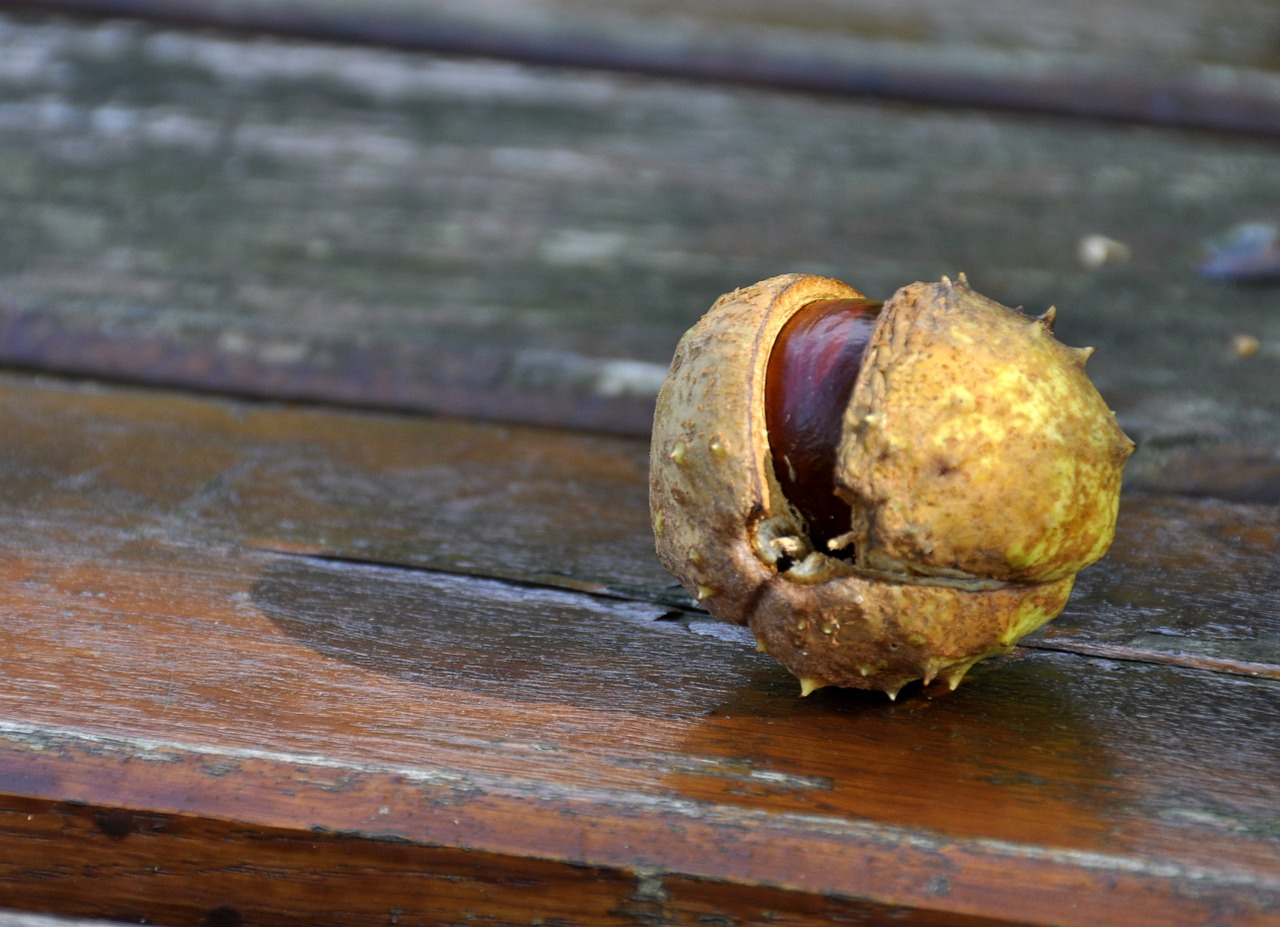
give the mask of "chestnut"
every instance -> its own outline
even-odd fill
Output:
[[[810,539],[822,550],[831,539],[848,531],[850,520],[850,507],[835,494],[836,455],[846,407],[882,305],[863,298],[819,300],[808,304],[788,319],[780,331],[769,356],[765,382],[766,424],[773,466],[783,492],[806,523]]]
[[[1076,573],[1102,556],[1113,538],[1123,465],[1133,447],[1083,370],[1090,349],[1071,349],[1052,338],[1054,309],[1034,320],[975,293],[964,278],[906,285],[882,306],[839,280],[791,273],[724,295],[681,340],[657,400],[651,451],[650,500],[658,557],[716,618],[750,626],[760,646],[801,679],[802,694],[827,685],[879,688],[893,696],[910,680],[942,678],[953,690],[973,663],[1001,652],[1063,610]]]

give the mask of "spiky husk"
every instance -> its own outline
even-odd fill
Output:
[[[915,284],[900,291],[884,308],[846,414],[840,457],[843,491],[854,504],[855,563],[813,549],[802,520],[787,501],[773,472],[762,397],[769,352],[786,320],[813,300],[862,296],[846,284],[824,277],[786,274],[725,295],[682,339],[657,402],[651,454],[650,497],[658,555],[664,564],[715,617],[751,627],[762,647],[800,678],[804,693],[825,685],[881,689],[893,695],[911,679],[943,679],[953,687],[976,661],[1009,650],[1018,639],[1061,612],[1077,570],[1104,553],[1113,532],[1120,468],[1132,447],[1083,372],[1082,354],[1057,343],[1050,334],[1051,316],[1035,322],[977,295],[963,283]],[[1010,511],[1019,524],[1001,526]]]

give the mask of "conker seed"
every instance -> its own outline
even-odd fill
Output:
[[[806,522],[810,539],[818,550],[826,550],[830,541],[850,531],[850,505],[836,495],[835,467],[845,411],[882,305],[864,298],[818,300],[806,305],[787,321],[779,333],[769,357],[765,389],[766,422],[774,469],[785,495]]]

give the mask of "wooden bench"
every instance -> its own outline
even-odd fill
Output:
[[[712,3],[617,10],[567,2],[455,9],[379,0],[358,17],[322,0],[220,4],[85,1],[0,9],[0,909],[0,926],[42,927],[92,918],[164,924],[541,924],[1264,925],[1280,920],[1280,292],[1197,275],[1198,243],[1243,221],[1280,217],[1280,83],[1265,50],[1249,45],[1266,4],[1190,2],[1171,14],[1133,0],[1098,22],[1079,3],[934,6]],[[979,666],[955,693],[821,691],[802,700],[794,678],[690,602],[655,560],[646,509],[647,433],[654,391],[678,336],[722,291],[791,269],[833,274],[883,298],[900,284],[965,271],[983,293],[1038,311],[1056,302],[1062,340],[1099,347],[1089,369],[1137,443],[1112,554],[1082,576],[1066,613],[1005,658]],[[1080,256],[1090,235],[1121,243]]]

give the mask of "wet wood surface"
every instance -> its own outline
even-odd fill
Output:
[[[616,906],[638,891],[646,872],[729,881],[1021,923],[1267,923],[1275,897],[1274,795],[1265,772],[1275,766],[1275,740],[1256,735],[1273,723],[1275,683],[1177,668],[1024,651],[943,699],[910,698],[892,707],[881,697],[839,692],[799,700],[792,679],[745,643],[657,619],[661,611],[456,577],[280,559],[247,552],[187,551],[133,538],[86,564],[73,539],[54,536],[45,555],[27,530],[6,574],[6,599],[27,618],[6,624],[6,649],[26,656],[5,670],[4,723],[0,738],[0,783],[5,793],[76,804],[79,827],[106,830],[102,875],[131,873],[126,891],[86,882],[57,885],[62,911],[128,916],[131,896],[151,920],[190,923],[234,899],[248,922],[272,922],[289,916],[290,889],[262,897],[251,885],[270,880],[273,828],[312,852],[317,831],[379,843],[406,843],[404,868],[414,871],[412,846],[442,847],[429,875],[446,880],[454,865],[480,866],[472,892],[518,880],[468,854],[572,862],[557,878],[580,881],[583,865],[607,871],[594,887]],[[48,904],[69,856],[67,809],[34,816],[22,805],[10,815],[10,897]],[[172,817],[240,823],[239,836],[208,856]],[[377,880],[336,879],[328,905],[390,905]],[[410,921],[432,922],[430,903],[457,903],[401,886],[391,895]],[[315,872],[283,855],[274,865],[305,884],[324,879],[331,862]],[[351,869],[405,876],[393,863],[361,863],[335,848]],[[557,866],[535,865],[523,877],[555,885]],[[190,881],[202,890],[175,896],[159,886]],[[33,845],[64,866],[31,864]],[[235,859],[232,885],[209,882]],[[263,842],[245,867],[243,843]],[[499,896],[489,916],[509,923]],[[726,897],[717,913],[742,918]],[[145,812],[117,810],[122,795]]]
[[[0,911],[0,927],[92,927],[110,927],[111,923],[100,918],[73,918],[54,915],[42,915],[5,909]]]
[[[464,574],[585,592],[687,610],[694,604],[657,562],[650,534],[647,495],[647,442],[637,439],[439,419],[254,405],[138,391],[9,379],[0,383],[0,422],[12,448],[0,469],[0,501],[70,522],[131,528],[178,540],[189,535],[322,562],[349,562]],[[1127,496],[1116,542],[1107,558],[1080,577],[1071,608],[1033,641],[1123,658],[1128,655],[1277,677],[1280,633],[1280,521],[1273,506],[1135,494]]]
[[[752,48],[769,67],[796,61],[795,47],[882,55],[902,45],[972,69],[982,47],[1031,88],[1087,48],[1074,74],[1137,73],[1166,88],[1217,66],[1219,103],[1267,87],[1277,60],[1256,8],[1244,2],[1151,7],[1117,2],[1105,21],[1068,2],[1017,18],[974,6],[789,5],[785,24],[761,4],[585,6],[558,0],[486,24],[483,8],[379,1],[359,23],[320,1],[246,3],[49,3],[0,17],[0,437],[0,926],[47,927],[88,918],[167,924],[528,924],[1265,925],[1280,911],[1280,289],[1207,280],[1193,270],[1201,237],[1280,211],[1280,161],[1267,135],[1172,131],[1130,106],[1123,83],[1091,106],[1122,124],[1068,119],[1042,96],[1031,115],[906,102],[797,94],[783,74],[711,73],[689,49]],[[653,391],[678,334],[722,291],[786,269],[833,273],[883,297],[899,284],[961,270],[1003,302],[1061,306],[1060,336],[1100,347],[1089,368],[1138,443],[1112,553],[1081,576],[1065,614],[947,695],[911,685],[898,698],[825,689],[809,697],[739,630],[712,622],[656,563],[646,510],[647,430]],[[410,54],[443,36],[508,60]],[[52,7],[146,15],[168,22],[51,18]],[[1101,265],[1079,247],[1093,233],[1125,244]]]
[[[110,872],[128,875],[129,892],[104,894],[96,881],[56,889],[61,911],[189,924],[228,903],[248,922],[305,922],[315,911],[252,887],[278,870],[306,884],[322,877],[356,924],[399,897],[406,922],[434,922],[412,873],[423,866],[443,881],[460,865],[473,873],[436,904],[466,906],[508,878],[556,897],[589,882],[579,922],[628,922],[637,895],[674,923],[696,910],[751,923],[755,904],[803,920],[819,897],[834,915],[875,919],[896,906],[999,923],[1064,923],[1063,893],[1073,893],[1072,923],[1266,923],[1277,897],[1275,696],[1280,692],[1278,527],[1273,507],[1166,498],[1129,498],[1114,554],[1081,579],[1082,590],[1061,620],[945,698],[832,692],[800,699],[795,681],[741,635],[675,598],[648,545],[642,441],[518,427],[262,405],[12,378],[0,393],[4,434],[4,683],[0,697],[0,794],[62,804],[33,817],[10,813],[12,860],[0,880],[35,905],[53,904],[47,863],[29,870],[29,838],[55,861],[83,829]],[[763,896],[729,899],[702,884],[710,878],[760,886]],[[186,879],[204,887],[178,898],[154,886]],[[530,857],[568,864],[503,875]],[[500,906],[486,909],[497,923],[520,921]]]

